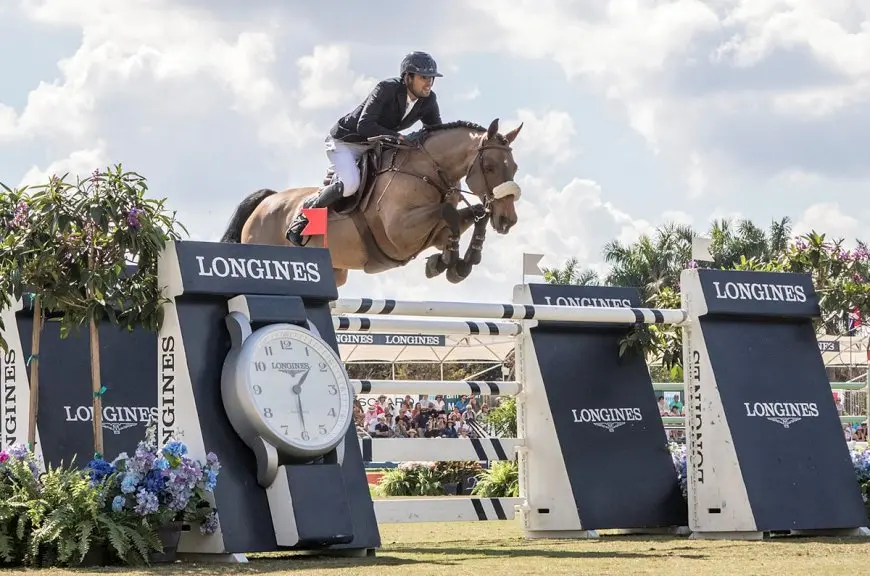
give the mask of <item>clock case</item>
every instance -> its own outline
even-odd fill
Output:
[[[340,463],[343,459],[343,436],[352,422],[353,415],[351,403],[354,392],[340,357],[321,339],[316,326],[308,322],[306,326],[285,322],[265,324],[254,331],[250,320],[243,311],[233,310],[227,317],[226,321],[231,340],[231,349],[225,360],[222,375],[222,398],[226,412],[235,430],[256,455],[258,463],[258,483],[265,488],[274,482],[280,464],[310,462],[322,458]],[[338,366],[340,375],[334,384],[344,388],[349,401],[342,422],[338,423],[341,435],[320,448],[301,446],[285,440],[262,420],[250,395],[249,387],[252,383],[249,367],[253,350],[250,346],[269,330],[298,331],[312,335],[327,352]]]
[[[237,387],[244,384],[236,381],[236,376],[240,371],[237,361],[245,340],[259,329],[275,324],[289,324],[302,327],[311,332],[333,350],[335,345],[325,341],[318,328],[308,319],[303,299],[293,296],[263,296],[241,295],[229,300],[225,322],[232,343],[222,371],[222,395],[228,419],[240,437],[253,452],[257,462],[257,482],[267,493],[277,546],[289,548],[307,548],[350,543],[354,538],[354,525],[351,505],[345,486],[345,445],[351,433],[357,439],[351,416],[344,437],[330,450],[315,456],[281,449],[264,439],[261,431],[237,402]],[[345,384],[350,386],[345,374]]]

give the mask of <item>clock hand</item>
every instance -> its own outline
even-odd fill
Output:
[[[306,431],[302,409],[301,397],[301,393],[297,394],[297,402],[300,419],[302,425],[303,431]]]
[[[304,372],[301,378],[298,382],[296,386],[299,390],[301,387],[304,382],[307,378],[310,373],[310,369]]]

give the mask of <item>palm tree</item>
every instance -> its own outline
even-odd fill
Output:
[[[591,269],[579,269],[579,261],[576,257],[572,257],[560,268],[543,268],[544,278],[547,283],[554,284],[570,285],[593,286],[600,285],[601,283],[598,273]]]
[[[691,258],[691,241],[696,235],[690,226],[669,223],[657,228],[653,236],[643,235],[635,242],[629,245],[625,245],[616,240],[606,243],[603,252],[606,261],[612,265],[612,269],[606,279],[608,285],[637,287],[645,300],[666,287],[678,290],[680,272],[688,265]]]
[[[735,223],[732,219],[714,220],[711,227],[710,235],[712,240],[711,251],[714,256],[713,268],[730,268],[740,262],[742,256],[748,260],[753,259],[762,262],[768,262],[776,259],[786,250],[792,227],[790,218],[786,217],[778,221],[772,221],[766,232],[748,219],[742,219]]]

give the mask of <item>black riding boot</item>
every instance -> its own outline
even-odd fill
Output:
[[[307,199],[303,204],[304,208],[323,208],[328,207],[334,203],[342,197],[344,187],[342,181],[335,181],[323,188],[322,188],[318,195]],[[301,211],[299,213],[289,227],[286,233],[286,237],[289,241],[297,246],[304,246],[305,241],[302,232],[307,224],[308,220]]]

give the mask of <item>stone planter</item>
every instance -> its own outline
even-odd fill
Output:
[[[171,563],[175,561],[177,557],[177,548],[183,528],[183,522],[179,521],[175,521],[167,524],[158,529],[158,535],[163,547],[163,553],[152,553],[150,557],[150,562],[155,564],[160,563]]]

